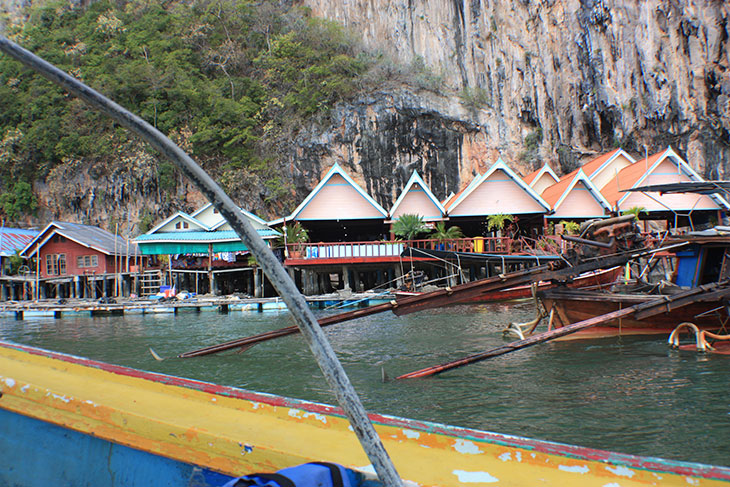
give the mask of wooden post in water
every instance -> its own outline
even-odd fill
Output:
[[[213,276],[212,267],[212,258],[213,254],[212,247],[212,243],[209,243],[208,248],[208,264],[207,268],[209,287],[209,292],[211,295],[215,295],[214,288]]]
[[[39,247],[39,242],[37,242],[36,253],[36,275],[35,288],[33,294],[34,298],[36,301],[39,299],[40,293],[39,289],[40,287],[40,269],[41,261]]]
[[[260,298],[262,297],[261,288],[261,280],[259,276],[259,272],[257,267],[253,268],[254,291],[254,297],[256,298]]]

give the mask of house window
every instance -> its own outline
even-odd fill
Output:
[[[66,275],[66,254],[46,254],[46,269],[48,275]]]
[[[77,256],[77,268],[94,268],[98,266],[98,255],[86,255],[84,256]]]
[[[177,222],[175,226],[176,229],[188,229],[189,227],[189,226],[188,222],[183,221],[181,222]]]

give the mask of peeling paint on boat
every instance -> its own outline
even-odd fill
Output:
[[[456,475],[460,483],[492,483],[499,482],[499,479],[493,476],[486,472],[471,472],[460,470],[454,470],[454,475]]]
[[[589,467],[584,465],[582,466],[573,466],[559,465],[558,468],[559,470],[567,472],[584,474],[589,472],[590,468]]]
[[[230,476],[273,470],[311,461],[331,461],[372,474],[374,473],[341,409],[332,406],[142,371],[0,341],[0,369],[7,375],[0,378],[3,389],[0,408],[118,444],[134,446],[139,451],[209,468]],[[451,487],[495,483],[565,487],[636,487],[659,485],[721,486],[730,483],[730,468],[629,455],[378,414],[368,415],[407,485]],[[522,462],[517,469],[513,462]],[[7,387],[9,377],[13,387]]]
[[[404,436],[407,438],[413,439],[417,439],[421,436],[419,432],[407,429],[403,429],[402,431]]]
[[[470,441],[461,439],[457,439],[454,445],[454,449],[459,453],[476,455],[477,454],[483,453],[483,451],[479,449],[479,447]]]
[[[312,417],[316,420],[322,422],[323,424],[327,424],[327,419],[324,415],[317,413],[307,412],[300,409],[295,409],[293,408],[289,410],[288,414],[290,417],[294,417],[300,419],[304,419]]]
[[[13,388],[15,385],[15,380],[11,378],[5,378],[4,381],[7,386],[11,388]]]
[[[622,466],[613,467],[607,466],[606,469],[607,470],[617,475],[621,476],[625,476],[629,478],[633,477],[635,473],[632,470]]]
[[[71,401],[71,399],[65,396],[53,393],[49,393],[47,394],[56,399],[60,400],[66,403],[70,403]]]

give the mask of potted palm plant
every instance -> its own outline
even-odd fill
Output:
[[[420,234],[426,233],[429,230],[424,221],[422,216],[414,214],[403,214],[398,217],[393,224],[392,231],[397,237],[404,238],[407,240],[413,240]]]
[[[501,232],[504,230],[507,221],[514,222],[514,217],[513,215],[498,213],[498,214],[487,215],[487,221],[488,231],[496,230],[500,234],[497,236],[501,236]]]
[[[308,231],[298,222],[294,222],[293,224],[284,225],[282,228],[282,234],[276,239],[277,246],[285,246],[285,252],[291,254],[286,257],[297,258],[301,258],[302,254],[302,244],[309,241]],[[290,248],[286,247],[290,244],[297,244]]]
[[[441,250],[443,250],[445,246],[445,242],[465,237],[462,231],[459,226],[453,226],[446,228],[445,222],[437,222],[430,236],[432,238],[438,241]]]

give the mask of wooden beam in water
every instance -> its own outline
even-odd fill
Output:
[[[188,358],[202,356],[242,347],[250,348],[254,344],[289,335],[299,333],[299,326],[290,326],[281,329],[270,331],[247,337],[236,339],[219,344],[179,354],[178,357],[183,358]],[[319,325],[323,327],[385,311],[392,309],[394,303],[390,302],[326,317],[318,320]]]
[[[512,287],[523,283],[526,276],[530,282],[537,280],[542,280],[541,274],[548,269],[548,265],[499,277],[494,277],[424,294],[404,297],[394,301],[322,318],[318,322],[321,327],[327,326],[387,311],[392,310],[398,315],[405,314],[420,310],[443,305],[442,299],[446,299],[449,303],[453,303],[466,299],[473,295],[473,289],[482,286],[489,286],[497,290]],[[297,326],[291,326],[210,346],[179,354],[179,358],[189,358],[207,355],[254,344],[300,332]],[[425,303],[418,307],[409,307],[413,303]],[[402,306],[408,306],[401,312],[395,312]],[[449,297],[456,293],[455,299]],[[477,295],[483,293],[479,291]]]
[[[438,374],[442,372],[474,363],[554,339],[621,317],[631,314],[635,311],[634,306],[595,317],[573,324],[531,336],[531,337],[513,342],[493,349],[450,362],[425,368],[396,377],[396,379],[406,379],[426,377]]]
[[[552,340],[619,318],[635,313],[641,313],[642,318],[650,317],[669,310],[679,308],[700,301],[711,301],[725,297],[730,296],[730,288],[726,287],[729,281],[722,282],[691,289],[671,296],[664,296],[591,318],[572,324],[534,335],[525,339],[512,342],[496,348],[447,363],[425,368],[396,377],[396,379],[405,379],[427,377],[460,367]]]
[[[480,295],[528,283],[554,279],[561,280],[568,280],[585,272],[614,267],[644,255],[666,249],[644,250],[600,258],[571,267],[561,268],[566,262],[560,261],[512,273],[488,278],[424,294],[404,297],[391,302],[326,317],[317,321],[323,327],[390,310],[399,316],[415,312],[469,300]],[[297,333],[299,329],[293,326],[283,328],[206,347],[179,354],[180,359],[207,355],[245,346],[249,347],[254,344]]]

